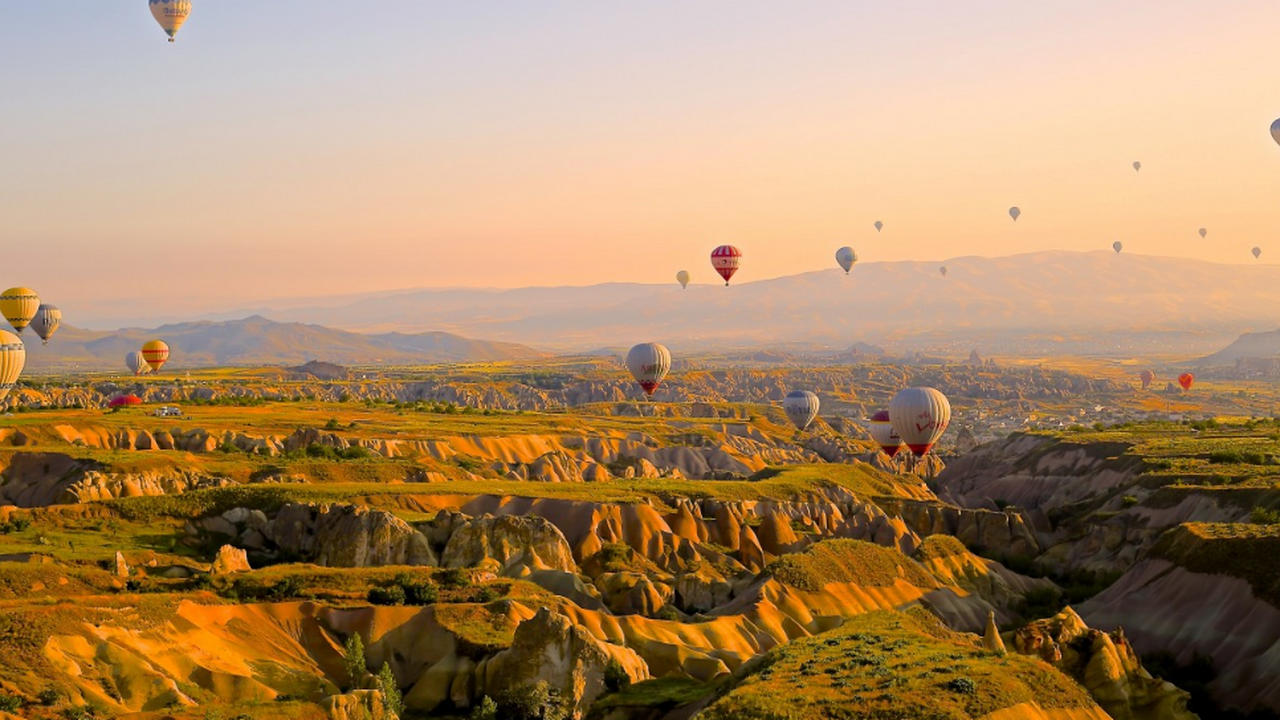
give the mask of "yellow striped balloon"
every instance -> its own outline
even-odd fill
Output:
[[[16,383],[25,365],[25,347],[20,338],[16,335],[7,331],[0,330],[0,400],[4,399],[16,387]]]
[[[0,296],[0,311],[13,328],[20,333],[28,326],[34,317],[40,305],[39,298],[35,291],[24,287],[15,287],[4,291]]]
[[[152,340],[143,345],[141,352],[143,359],[152,370],[158,372],[168,359],[170,354],[169,346],[161,340]]]
[[[192,4],[190,0],[149,0],[149,5],[152,15],[169,37],[169,42],[174,42],[175,36],[187,19],[192,9]]]

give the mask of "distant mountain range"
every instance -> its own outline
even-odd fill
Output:
[[[166,325],[153,329],[128,329],[111,332],[90,331],[68,326],[61,328],[47,347],[27,331],[27,366],[32,369],[77,367],[85,369],[122,368],[124,355],[139,348],[144,341],[163,338],[173,349],[172,365],[178,367],[297,364],[315,359],[344,364],[425,364],[441,362],[474,362],[539,358],[546,354],[516,343],[473,340],[444,332],[363,334],[307,324],[274,322],[258,315],[238,320],[219,322],[206,321]]]
[[[1238,360],[1248,358],[1258,359],[1263,358],[1275,358],[1280,357],[1280,330],[1244,334],[1225,348],[1193,363],[1200,366],[1231,365]]]
[[[626,284],[502,290],[466,289],[425,289],[292,307],[287,304],[261,310],[275,319],[315,323],[367,332],[439,330],[574,353],[650,340],[693,351],[784,345],[817,349],[845,349],[857,341],[874,342],[896,353],[915,350],[948,350],[963,357],[974,347],[987,354],[1094,353],[1121,355],[1154,352],[1194,355],[1213,351],[1243,332],[1273,328],[1280,320],[1280,267],[1273,265],[1228,265],[1181,258],[1051,251],[996,258],[964,257],[938,262],[887,262],[858,264],[848,277],[837,268],[739,285],[695,284],[682,291],[678,285]],[[712,275],[710,268],[700,274],[705,281]]]

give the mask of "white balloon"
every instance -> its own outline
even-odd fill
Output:
[[[895,457],[903,445],[903,441],[894,429],[888,411],[879,411],[870,418],[869,428],[872,438],[889,457]]]
[[[816,394],[808,391],[793,391],[785,397],[783,404],[784,411],[796,428],[802,431],[806,429],[818,415],[820,404],[819,399]]]
[[[662,345],[655,343],[644,343],[635,346],[629,351],[626,361],[629,370],[647,395],[652,396],[661,382],[669,372],[671,365],[671,357],[669,351]]]
[[[951,416],[951,410],[949,402],[943,393],[933,388],[922,388],[918,387],[901,390],[892,400],[889,408],[890,420],[894,428],[907,446],[918,457],[925,455],[934,445],[948,427]]]
[[[845,271],[847,275],[853,266],[857,261],[857,255],[851,247],[846,246],[839,249],[836,253],[835,257],[837,262]]]

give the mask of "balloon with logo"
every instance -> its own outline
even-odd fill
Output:
[[[14,287],[6,290],[0,295],[0,312],[14,329],[20,334],[29,325],[34,318],[40,305],[39,298],[35,291],[25,287]]]
[[[877,412],[871,417],[869,427],[871,436],[880,448],[888,457],[892,458],[903,448],[903,442],[891,422],[889,412],[883,410]]]
[[[1021,210],[1016,206],[1009,208],[1009,214],[1014,221],[1017,221],[1021,214]]]
[[[1147,389],[1155,379],[1155,375],[1153,371],[1149,370],[1144,370],[1140,373],[1139,377],[1141,381],[1143,389]]]
[[[857,261],[857,255],[851,247],[846,246],[841,248],[836,252],[835,257],[838,264],[848,274],[853,266]]]
[[[683,289],[687,289],[687,287],[690,281],[690,275],[688,271],[682,270],[677,273],[676,277],[678,282],[682,287]]]
[[[643,343],[635,346],[628,353],[626,363],[628,368],[647,396],[652,396],[671,368],[671,355],[665,346],[655,343]]]
[[[810,425],[817,416],[820,408],[819,398],[813,392],[796,390],[790,393],[784,398],[783,407],[785,413],[798,430],[803,431]]]
[[[25,367],[25,346],[18,336],[7,331],[0,330],[0,400],[5,399],[16,386],[17,381]]]
[[[740,265],[742,254],[739,249],[731,245],[723,245],[714,249],[711,255],[711,262],[715,270],[725,281],[727,287],[731,278],[737,271]]]
[[[1194,382],[1194,375],[1191,373],[1184,373],[1179,375],[1177,379],[1179,384],[1185,392],[1190,390]]]
[[[192,9],[192,0],[149,0],[149,4],[152,15],[169,37],[169,42],[174,42],[176,35],[186,21]]]
[[[152,371],[159,372],[162,367],[167,361],[170,355],[170,350],[168,345],[162,340],[153,340],[144,344],[141,349],[142,359]]]
[[[923,457],[936,443],[948,427],[951,417],[951,407],[944,394],[934,388],[916,387],[902,390],[891,401],[889,408],[890,421],[900,437],[916,457]]]
[[[44,345],[48,345],[48,341],[59,328],[62,320],[61,312],[57,307],[41,303],[31,323],[31,327],[42,340]]]

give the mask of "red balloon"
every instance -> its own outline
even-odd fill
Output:
[[[711,254],[711,262],[717,272],[725,281],[726,286],[729,285],[729,281],[738,269],[742,254],[738,248],[730,245],[723,245],[716,248]]]
[[[1190,373],[1184,373],[1178,376],[1178,381],[1183,390],[1188,390],[1192,387],[1194,380],[1194,375]]]
[[[142,404],[143,401],[135,395],[129,395],[117,396],[110,401],[108,406],[112,408],[126,406],[137,405]]]

